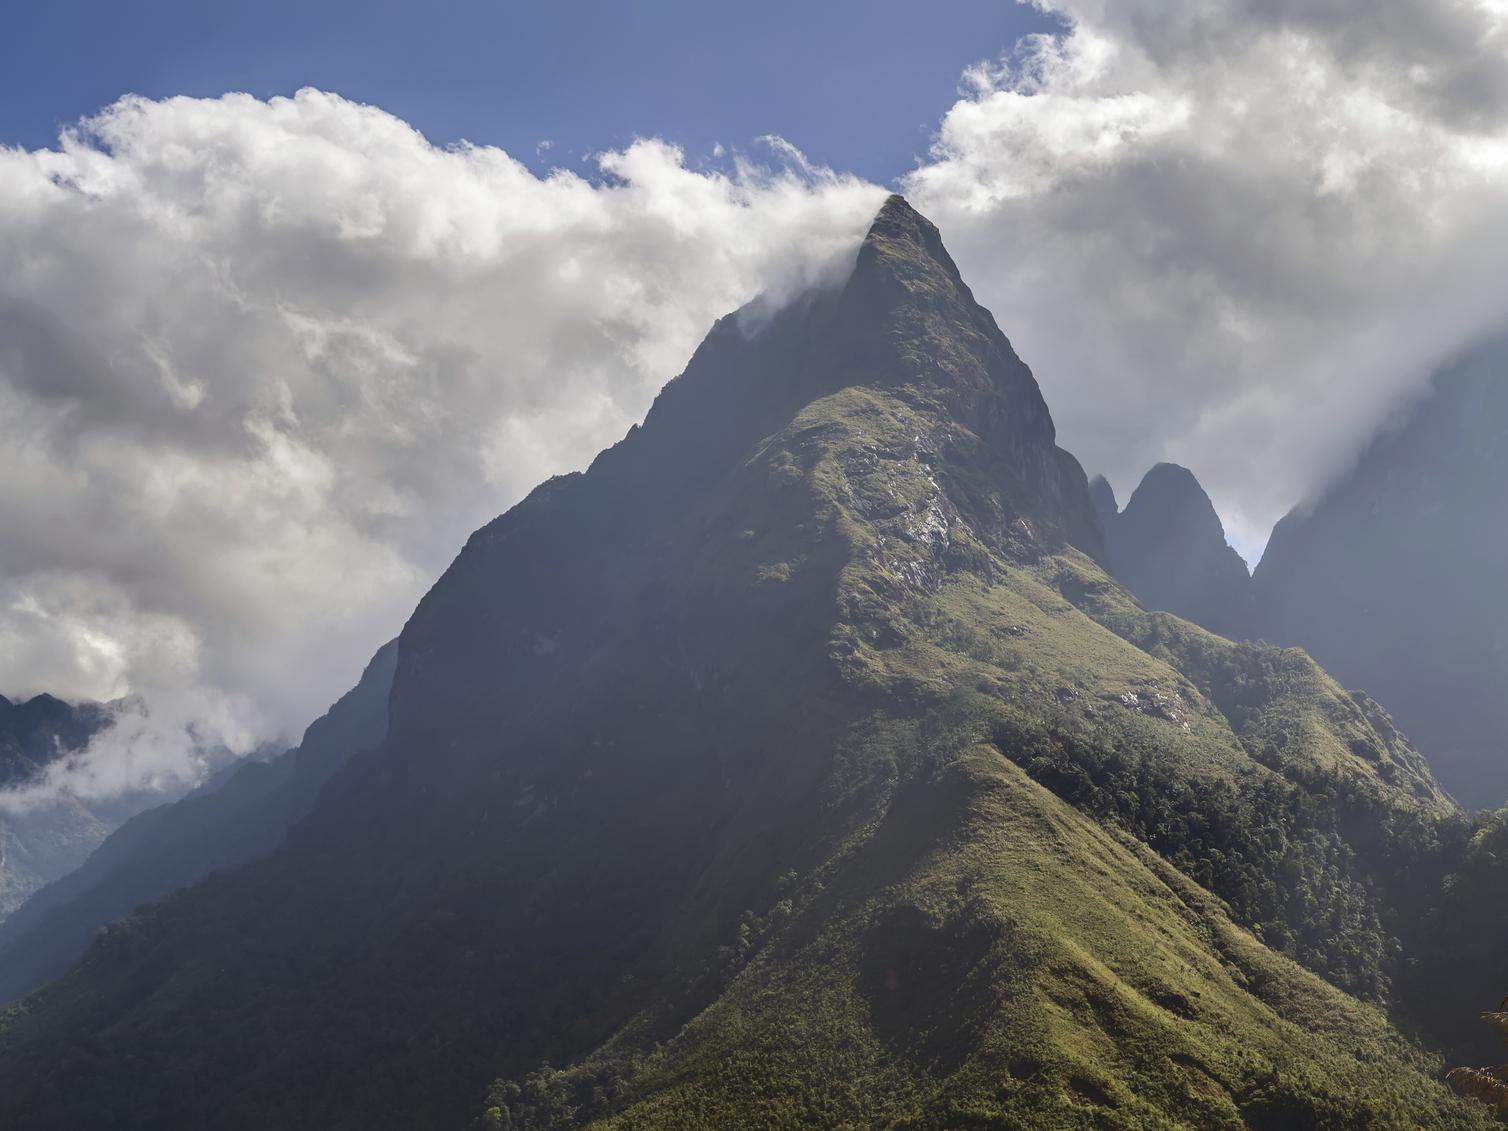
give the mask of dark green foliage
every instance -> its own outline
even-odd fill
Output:
[[[1445,1046],[1452,1061],[1482,1063],[1502,1054],[1499,1045],[1478,1022],[1479,1003],[1505,989],[1505,959],[1508,949],[1508,808],[1481,815],[1462,849],[1452,856],[1454,867],[1418,917],[1419,942],[1415,959],[1405,970],[1397,989],[1406,1010]]]
[[[1354,993],[1378,1000],[1385,995],[1401,946],[1381,920],[1385,906],[1374,870],[1388,859],[1356,854],[1341,832],[1346,825],[1383,830],[1394,810],[1353,786],[1333,780],[1305,787],[1276,775],[1254,775],[1246,785],[1192,778],[1164,757],[1151,736],[1125,737],[1011,721],[1003,724],[994,740],[1037,780],[1080,809],[1125,828],[1197,882],[1226,900],[1238,920],[1250,926],[1260,939]],[[1410,858],[1394,866],[1403,873],[1416,862]]]

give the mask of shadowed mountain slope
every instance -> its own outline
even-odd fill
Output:
[[[0,926],[0,1002],[10,1001],[65,973],[81,955],[98,929],[140,906],[192,884],[209,873],[268,855],[280,844],[288,828],[309,809],[323,783],[355,753],[379,745],[386,732],[387,702],[397,650],[396,639],[378,650],[356,687],[307,729],[300,746],[272,760],[243,764],[216,788],[137,814],[104,840],[79,868],[35,893]]]
[[[20,1003],[0,1025],[0,1123],[20,1128],[193,1126],[197,1128],[620,1127],[1416,1127],[1485,1126],[1481,1112],[1446,1093],[1434,1064],[1356,997],[1381,997],[1407,943],[1401,897],[1436,876],[1460,816],[1382,713],[1342,690],[1301,652],[1224,641],[1169,615],[1145,613],[1108,575],[1087,481],[1056,440],[1038,385],[962,282],[932,226],[895,197],[880,211],[845,284],[761,320],[724,318],[632,433],[581,474],[554,479],[473,536],[402,631],[386,741],[336,775],[274,856],[209,880],[107,931],[68,977]]]
[[[1508,558],[1508,348],[1500,344],[1468,357],[1439,375],[1430,394],[1412,406],[1363,452],[1354,468],[1310,506],[1294,511],[1278,524],[1254,576],[1255,634],[1276,642],[1304,647],[1348,685],[1364,688],[1382,703],[1429,756],[1436,773],[1453,794],[1472,807],[1497,807],[1508,799],[1508,604],[1503,594]]]

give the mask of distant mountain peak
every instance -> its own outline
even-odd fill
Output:
[[[1250,582],[1245,561],[1227,543],[1222,523],[1211,500],[1191,470],[1175,463],[1159,462],[1147,472],[1122,511],[1115,511],[1113,492],[1101,477],[1090,489],[1108,541],[1113,572],[1147,607],[1172,612],[1225,635],[1240,635],[1244,629]]]
[[[1156,524],[1162,533],[1171,535],[1176,530],[1203,537],[1218,537],[1223,544],[1225,537],[1223,526],[1211,500],[1191,470],[1181,465],[1160,461],[1148,471],[1128,501],[1124,512],[1134,520]]]

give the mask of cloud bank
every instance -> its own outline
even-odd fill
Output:
[[[1107,471],[1124,499],[1143,471],[1160,458],[1189,464],[1211,492],[1241,550],[1259,552],[1276,517],[1341,469],[1367,433],[1441,358],[1503,322],[1508,306],[1508,5],[1454,0],[1185,0],[1063,0],[1052,5],[1070,27],[968,72],[968,93],[944,118],[929,160],[906,180],[908,193],[945,231],[964,271],[1043,382],[1064,441],[1091,469]]]
[[[713,319],[760,293],[802,288],[851,253],[883,191],[770,154],[774,168],[736,162],[729,172],[695,172],[673,147],[650,140],[601,156],[598,182],[559,171],[542,179],[496,148],[436,148],[392,115],[309,89],[290,99],[124,100],[63,138],[57,151],[0,153],[0,390],[0,688],[106,699],[132,693],[182,723],[197,698],[207,739],[238,747],[298,731],[350,685],[471,531],[550,474],[580,467],[639,418],[661,383],[678,371]],[[150,726],[114,761],[169,780],[193,775],[192,749]]]
[[[635,421],[716,317],[763,291],[788,292],[842,265],[885,190],[808,164],[776,140],[761,159],[700,167],[668,144],[648,139],[600,157],[600,176],[538,175],[496,148],[435,148],[396,117],[322,92],[286,99],[122,100],[43,151],[0,150],[0,618],[0,690],[160,702],[176,728],[202,704],[199,739],[240,748],[298,730],[344,690],[471,531],[547,475],[580,466]],[[1273,520],[1340,468],[1375,424],[1443,358],[1503,321],[1508,293],[1508,37],[1502,2],[1211,0],[1060,0],[1063,33],[1029,40],[971,69],[927,156],[899,184],[939,225],[967,276],[1040,378],[1066,445],[1125,494],[1152,461],[1172,458],[1197,470],[1243,551],[1259,549]],[[192,779],[196,765],[145,726],[154,755],[112,754],[132,778]]]

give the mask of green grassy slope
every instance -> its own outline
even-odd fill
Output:
[[[821,892],[801,903],[718,1000],[656,1050],[636,1057],[621,1040],[573,1071],[534,1078],[528,1090],[499,1086],[487,1107],[517,1110],[522,1127],[550,1125],[522,1117],[530,1104],[613,1128],[938,1127],[1361,1127],[1474,1126],[1474,1114],[1431,1079],[1438,1069],[1390,1030],[1382,1016],[1276,956],[1231,924],[1217,902],[1136,843],[1101,829],[1033,783],[994,749],[980,744],[895,797],[871,842],[825,874]],[[900,868],[885,846],[894,839],[922,840],[926,848]]]

